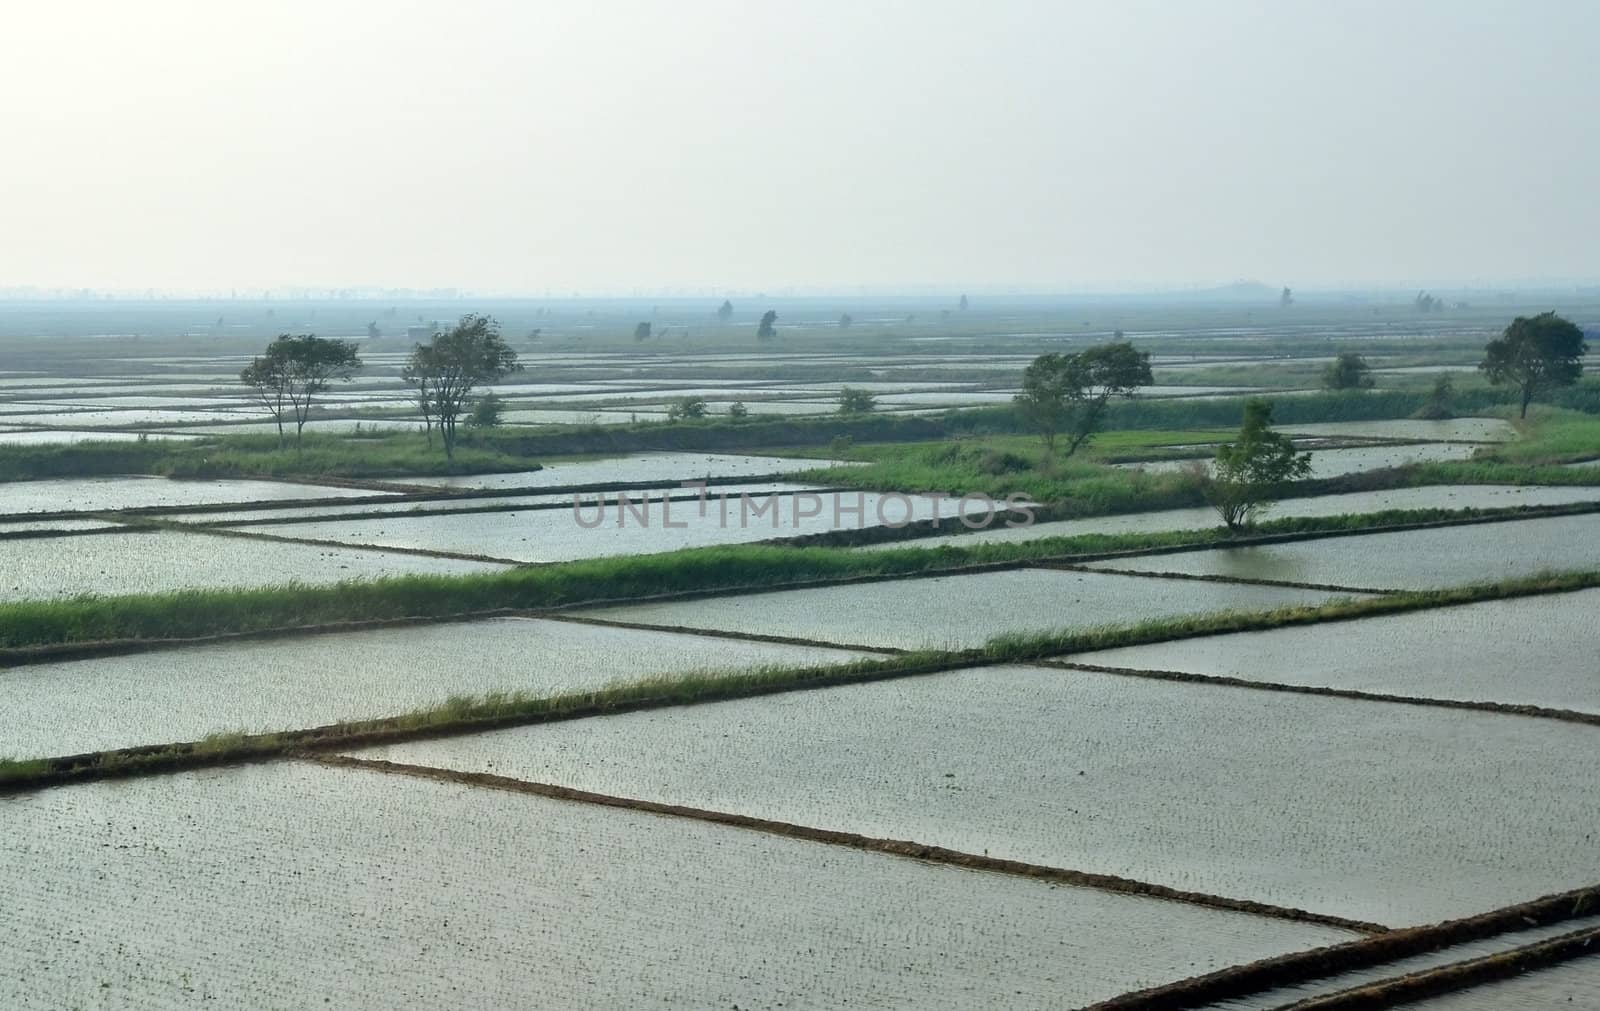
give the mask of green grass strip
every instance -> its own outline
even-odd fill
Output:
[[[836,548],[752,544],[699,548],[661,554],[585,560],[469,575],[419,575],[325,585],[288,584],[244,590],[187,590],[145,595],[86,596],[64,600],[15,602],[0,605],[0,648],[21,652],[91,644],[182,640],[389,621],[439,619],[691,593],[774,589],[831,581],[894,577],[1178,547],[1203,548],[1241,543],[1219,527],[1213,530],[1079,535],[1018,542],[959,544],[960,537],[933,545],[867,552]],[[1286,519],[1259,524],[1256,535],[1309,537],[1393,526],[1546,515],[1577,507],[1555,509],[1409,510],[1354,516]]]
[[[275,757],[300,749],[341,749],[422,737],[470,733],[496,728],[742,698],[1034,660],[1091,651],[1202,636],[1385,615],[1506,598],[1564,592],[1600,586],[1600,569],[1442,589],[1253,612],[1220,612],[1058,633],[1001,635],[974,649],[914,652],[830,666],[767,667],[738,672],[658,676],[553,696],[534,696],[515,691],[452,697],[441,704],[393,716],[269,734],[217,733],[198,742],[135,748],[48,759],[0,760],[0,791],[27,789],[78,779],[160,772]]]

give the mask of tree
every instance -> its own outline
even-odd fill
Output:
[[[1270,428],[1272,404],[1263,398],[1252,398],[1246,402],[1242,427],[1237,440],[1219,446],[1212,470],[1204,485],[1205,496],[1230,530],[1239,530],[1249,526],[1284,484],[1310,475],[1310,454],[1297,454],[1291,440]]]
[[[492,391],[476,401],[466,422],[470,427],[478,429],[497,427],[501,422],[506,404],[505,400]]]
[[[1014,399],[1023,421],[1040,433],[1047,453],[1053,454],[1057,435],[1067,433],[1069,440],[1066,456],[1070,457],[1101,427],[1110,398],[1132,396],[1138,387],[1152,383],[1148,352],[1139,352],[1128,342],[1100,345],[1075,354],[1045,354],[1029,365],[1023,375],[1023,392]]]
[[[1499,338],[1488,343],[1479,368],[1493,385],[1511,385],[1520,392],[1520,416],[1525,418],[1529,404],[1535,397],[1554,389],[1574,384],[1583,374],[1582,358],[1588,350],[1583,332],[1574,324],[1550,310],[1533,317],[1516,317]]]
[[[269,348],[269,354],[257,357],[240,372],[240,379],[245,385],[251,388],[257,398],[269,412],[277,424],[281,449],[285,444],[284,419],[288,410],[287,395],[288,374],[287,363],[282,357],[271,354]]]
[[[375,320],[367,324],[367,335],[369,339],[376,340],[381,338],[382,332]]]
[[[1454,393],[1453,382],[1448,374],[1436,377],[1426,402],[1412,417],[1425,420],[1446,420],[1454,417],[1453,405]]]
[[[636,342],[642,342],[649,339],[652,334],[652,323],[647,321],[638,323],[635,328],[633,336]]]
[[[324,392],[332,381],[349,382],[362,364],[355,345],[347,341],[320,338],[309,334],[296,335],[280,334],[269,346],[264,354],[256,358],[240,374],[241,381],[252,388],[257,397],[272,414],[277,423],[281,448],[285,442],[284,424],[286,416],[291,417],[296,425],[297,447],[301,444],[303,432],[315,395]]]
[[[969,306],[969,301],[966,294],[961,294],[958,305],[960,311],[966,311]]]
[[[1280,296],[1280,307],[1286,308],[1292,305],[1294,301],[1291,289],[1287,286],[1282,288]]]
[[[667,412],[668,421],[692,420],[704,418],[707,413],[707,403],[702,397],[683,397],[669,405]]]
[[[726,324],[731,318],[734,308],[730,300],[725,300],[717,310],[716,313],[719,322]]]
[[[504,342],[497,321],[484,315],[467,314],[449,332],[435,332],[430,343],[416,345],[402,373],[403,378],[418,389],[419,403],[430,431],[437,424],[448,459],[452,458],[457,436],[457,421],[474,388],[493,383],[522,368],[515,352]]]
[[[730,404],[727,412],[730,419],[737,421],[741,421],[745,419],[749,416],[749,410],[743,402],[734,402]]]
[[[843,313],[839,319],[838,324],[839,328],[849,328],[853,323],[853,317],[848,313]]]
[[[769,340],[778,337],[775,325],[778,315],[774,310],[767,310],[761,317],[757,332],[757,340]]]
[[[839,403],[839,414],[860,414],[872,412],[876,407],[875,397],[868,391],[861,389],[849,387],[845,387],[840,390]]]
[[[1414,307],[1417,311],[1426,313],[1442,311],[1445,305],[1443,300],[1427,292],[1419,291],[1414,300]]]
[[[1370,366],[1361,354],[1353,352],[1341,352],[1323,371],[1322,382],[1325,390],[1338,391],[1370,388],[1374,383]]]

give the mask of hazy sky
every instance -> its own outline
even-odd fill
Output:
[[[1343,282],[1600,277],[1600,74],[1594,68],[1600,1],[1373,0],[1100,2],[997,0],[655,0],[281,0],[249,4],[227,0],[12,0],[0,17],[0,284],[227,289],[293,284],[439,286],[508,290],[948,286],[954,290],[1012,284],[1066,291],[1245,278],[1310,287]]]

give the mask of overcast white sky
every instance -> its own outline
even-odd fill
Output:
[[[0,15],[0,284],[227,289],[293,284],[431,286],[530,291],[780,287],[1027,286],[1069,291],[1247,277],[1310,288],[1344,282],[1598,277],[1600,135],[1597,0],[1211,0],[968,0],[504,0],[67,0],[12,3]]]

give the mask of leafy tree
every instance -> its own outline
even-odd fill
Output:
[[[733,402],[728,409],[728,414],[729,418],[735,421],[741,421],[747,418],[750,412],[743,402]]]
[[[731,301],[725,300],[717,310],[716,313],[719,322],[726,324],[730,320],[734,310]]]
[[[1282,288],[1280,296],[1280,307],[1286,308],[1292,305],[1294,301],[1291,289],[1287,286]]]
[[[845,387],[840,390],[839,403],[839,414],[860,414],[872,412],[876,407],[875,397],[868,391],[850,387]]]
[[[1069,439],[1066,456],[1070,457],[1101,428],[1110,398],[1132,396],[1138,387],[1152,383],[1148,352],[1139,352],[1128,342],[1100,345],[1075,354],[1046,354],[1034,360],[1023,373],[1023,392],[1014,399],[1023,421],[1040,433],[1047,453],[1053,454],[1057,436],[1065,432]]]
[[[297,447],[301,443],[304,427],[315,396],[325,391],[332,381],[349,382],[362,364],[355,345],[347,341],[320,338],[309,334],[298,335],[280,334],[268,347],[264,354],[256,358],[240,374],[241,381],[252,388],[257,398],[271,413],[277,423],[281,448],[285,443],[284,420],[291,417],[296,425]]]
[[[1419,291],[1414,300],[1414,307],[1417,311],[1426,313],[1442,311],[1444,307],[1444,300],[1426,292]]]
[[[1454,387],[1450,375],[1441,375],[1436,378],[1424,405],[1415,412],[1414,417],[1425,420],[1446,420],[1454,417],[1453,403],[1454,399]]]
[[[708,409],[706,401],[699,397],[685,397],[677,400],[668,406],[667,417],[669,421],[691,420],[705,418]]]
[[[375,340],[381,338],[382,332],[375,320],[367,324],[367,335],[369,339]]]
[[[466,422],[470,427],[479,429],[490,428],[500,425],[506,406],[505,400],[491,391],[476,401]]]
[[[969,307],[969,301],[966,294],[961,294],[958,305],[960,311],[966,311]]]
[[[1285,483],[1306,478],[1310,473],[1310,454],[1297,454],[1289,437],[1270,429],[1272,404],[1260,397],[1246,401],[1242,427],[1237,440],[1219,446],[1213,466],[1213,472],[1204,485],[1205,496],[1230,530],[1239,530],[1249,526]]]
[[[769,340],[778,337],[775,325],[778,315],[774,310],[767,310],[760,319],[757,334],[758,340]]]
[[[1498,338],[1489,343],[1479,367],[1493,385],[1513,385],[1520,393],[1520,416],[1525,418],[1529,404],[1537,396],[1557,388],[1574,385],[1583,373],[1582,359],[1588,350],[1583,332],[1574,324],[1550,310],[1533,317],[1517,317]]]
[[[473,390],[480,386],[493,383],[522,368],[515,353],[502,338],[498,322],[487,316],[467,314],[449,332],[435,332],[430,343],[416,345],[401,375],[418,390],[419,402],[430,432],[437,425],[447,457],[452,459],[457,435],[457,422]]]
[[[853,317],[848,313],[843,313],[839,319],[838,324],[839,328],[849,328],[853,323]]]
[[[642,342],[649,339],[652,334],[652,323],[647,321],[638,323],[635,328],[633,336],[636,342]]]
[[[1324,370],[1322,380],[1325,389],[1333,391],[1349,390],[1370,388],[1374,383],[1370,366],[1361,354],[1353,352],[1341,352]]]

